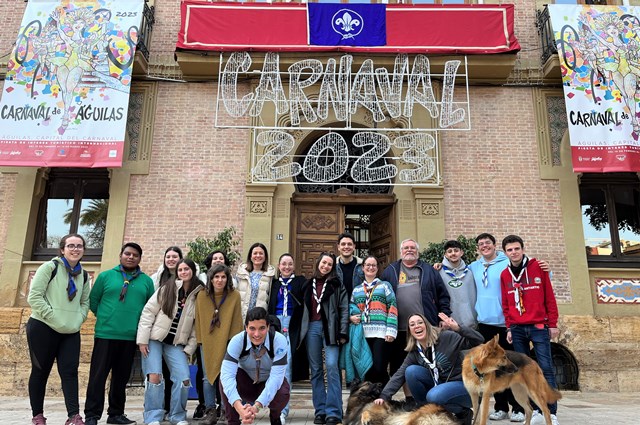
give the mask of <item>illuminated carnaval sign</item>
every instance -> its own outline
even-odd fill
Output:
[[[279,53],[266,53],[261,71],[252,69],[252,58],[248,52],[233,52],[226,61],[221,54],[215,125],[219,128],[250,128],[254,130],[254,140],[251,177],[253,182],[288,183],[302,175],[309,184],[329,184],[348,177],[351,184],[439,184],[437,130],[470,130],[466,61],[448,60],[442,73],[432,73],[429,58],[417,54],[411,63],[407,54],[396,55],[392,72],[383,67],[376,68],[372,59],[365,59],[357,68],[351,55],[327,59],[325,63],[317,59],[305,59],[293,63],[285,70],[281,70]],[[321,134],[304,156],[296,155],[295,132]],[[249,93],[240,93],[239,82],[254,77],[258,85]],[[369,116],[373,127],[363,131],[361,122],[354,124],[354,116]],[[461,95],[455,92],[455,83],[461,79],[466,83]],[[440,86],[434,86],[431,78],[441,80]],[[342,134],[351,129],[351,137],[345,138]],[[245,122],[238,122],[241,117],[252,118]]]

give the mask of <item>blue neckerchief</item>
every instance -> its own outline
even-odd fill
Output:
[[[79,261],[74,268],[72,268],[66,258],[63,255],[61,258],[69,276],[68,286],[67,287],[67,292],[69,301],[72,301],[75,297],[77,293],[77,288],[75,284],[74,277],[78,276],[82,271],[82,267]]]
[[[130,274],[125,271],[124,267],[120,263],[119,268],[121,273],[123,277],[123,286],[118,300],[124,302],[129,285],[131,281],[141,274],[141,270],[139,266],[137,266],[134,272]]]

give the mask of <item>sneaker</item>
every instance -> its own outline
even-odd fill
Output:
[[[204,418],[205,414],[206,408],[204,404],[198,404],[198,405],[195,410],[193,415],[193,419],[200,419]]]
[[[129,419],[128,419],[126,415],[122,414],[123,415],[119,415],[109,416],[107,420],[107,424],[133,425],[137,422]]]
[[[176,425],[189,425],[189,422],[185,420],[181,420],[183,421],[179,421]]]
[[[530,423],[530,425],[546,425],[546,422],[544,417],[539,411],[535,410],[534,409]]]
[[[327,417],[326,421],[326,425],[336,425],[341,424],[341,419],[336,417]]]
[[[552,425],[559,425],[559,423],[556,415],[554,414],[549,415],[551,416],[551,421]]]
[[[98,418],[92,417],[88,417],[90,418],[85,418],[85,425],[97,425],[98,423]]]
[[[217,421],[217,414],[216,409],[212,407],[213,408],[206,409],[206,410],[203,417],[201,421],[201,424],[206,425],[216,425]]]
[[[46,423],[47,419],[44,417],[42,413],[41,413],[32,418],[32,425],[46,425]]]
[[[65,425],[85,425],[85,423],[80,415],[81,414],[75,414],[75,415],[71,417],[66,420]]]
[[[155,421],[148,423],[148,425],[160,425],[160,422],[158,421]]]
[[[283,414],[281,414],[280,419],[281,425],[286,425],[286,416]]]
[[[495,421],[503,420],[507,418],[508,416],[507,412],[505,411],[498,410],[493,412],[489,415],[489,419]]]
[[[524,422],[525,418],[525,414],[522,412],[518,412],[512,411],[510,415],[510,422]]]
[[[314,422],[313,420],[314,425],[324,425],[326,422],[326,415],[324,414],[317,414],[316,416],[315,414]]]

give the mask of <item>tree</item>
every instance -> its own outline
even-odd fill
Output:
[[[420,259],[430,264],[441,263],[444,257],[444,245],[447,241],[446,239],[438,243],[430,242],[424,250],[420,254]],[[468,238],[461,234],[456,240],[461,243],[464,253],[462,258],[467,265],[476,260],[477,245],[474,238]]]
[[[88,206],[81,211],[79,225],[87,228],[87,229],[84,235],[87,240],[87,245],[90,247],[102,247],[105,235],[107,216],[109,203],[109,199],[91,199]],[[71,224],[72,209],[69,209],[64,216],[64,224]]]
[[[218,250],[225,252],[232,266],[233,266],[240,257],[238,250],[239,241],[236,237],[236,229],[233,227],[226,227],[215,235],[214,239],[209,239],[202,237],[198,237],[194,240],[186,243],[189,248],[189,251],[186,257],[191,259],[200,266],[200,270],[207,270],[203,262],[211,252]]]

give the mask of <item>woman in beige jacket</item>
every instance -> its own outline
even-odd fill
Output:
[[[189,387],[191,386],[189,369],[187,356],[191,356],[196,349],[195,318],[195,303],[197,294],[203,287],[198,277],[195,263],[189,259],[183,259],[178,263],[176,284],[167,283],[159,288],[146,304],[139,321],[137,340],[142,356],[142,365],[146,378],[144,408],[144,422],[150,425],[159,425],[164,415],[164,382],[162,374],[162,359],[164,358],[169,368],[172,382],[171,405],[169,412],[169,419],[172,424],[181,425],[188,425],[186,418],[186,405]]]
[[[255,307],[262,307],[267,310],[270,294],[271,281],[275,274],[275,268],[269,264],[267,248],[261,243],[257,242],[250,247],[247,257],[247,262],[239,265],[236,278],[237,279],[238,291],[241,297],[242,315],[244,321],[247,311]]]

